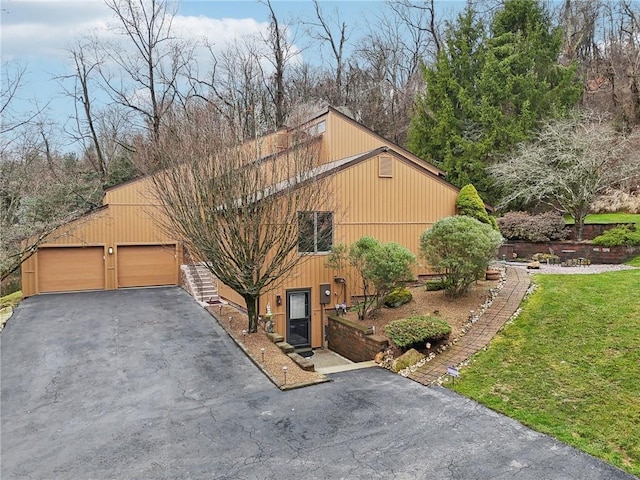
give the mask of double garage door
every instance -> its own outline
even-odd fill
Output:
[[[55,248],[41,248],[38,252],[38,289],[39,293],[106,289],[107,269],[106,253],[104,247],[57,247]],[[117,265],[116,269],[117,275],[116,288],[173,285],[177,285],[176,245],[136,245],[134,246],[119,246],[114,253]]]

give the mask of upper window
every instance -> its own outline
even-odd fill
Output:
[[[333,235],[332,212],[298,212],[298,251],[301,253],[314,253],[331,252],[333,243]]]
[[[312,136],[320,135],[326,131],[326,122],[327,121],[323,120],[311,126],[306,130],[309,135]]]

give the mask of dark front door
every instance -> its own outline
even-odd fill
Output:
[[[311,317],[310,310],[310,302],[311,292],[308,288],[304,290],[295,290],[287,292],[287,342],[295,347],[307,347],[311,345],[310,330]]]

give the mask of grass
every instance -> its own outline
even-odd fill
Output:
[[[604,223],[604,224],[611,223],[640,223],[640,214],[618,213],[605,213],[601,214],[591,214],[586,216],[585,224]],[[574,224],[574,220],[569,216],[565,216],[565,220],[567,224]]]
[[[13,307],[17,305],[22,299],[22,291],[18,291],[11,294],[4,296],[0,298],[0,308],[3,308],[9,306]]]
[[[638,256],[632,259],[625,263],[628,265],[639,267],[640,267],[640,256]]]
[[[634,475],[640,475],[640,356],[640,303],[632,293],[640,284],[640,269],[591,275],[540,275],[535,278],[538,287],[524,305],[521,314],[495,338],[488,349],[474,356],[469,367],[462,370],[460,380],[451,388],[517,420],[534,429],[547,434],[600,458]]]

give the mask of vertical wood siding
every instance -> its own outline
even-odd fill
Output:
[[[393,241],[402,244],[418,256],[420,235],[438,219],[455,214],[455,201],[458,191],[453,186],[424,172],[418,167],[396,155],[392,155],[392,178],[381,178],[378,174],[379,157],[374,157],[338,172],[327,184],[332,197],[326,205],[319,206],[319,210],[334,210],[334,243],[352,243],[366,234],[384,242]],[[327,309],[346,300],[349,305],[351,296],[359,294],[353,272],[337,272],[325,267],[327,254],[305,255],[304,261],[283,281],[281,286],[262,296],[260,300],[260,314],[265,315],[268,302],[275,317],[277,331],[286,336],[286,290],[298,288],[310,288],[312,293],[312,347],[323,346],[323,320],[325,316],[320,301],[320,284],[331,284],[332,302]],[[225,286],[220,285],[220,295],[244,307],[244,300]],[[414,270],[416,274],[429,273],[428,266],[419,263]],[[333,280],[337,275],[352,280],[344,287]],[[278,307],[276,299],[279,294],[283,304]]]

